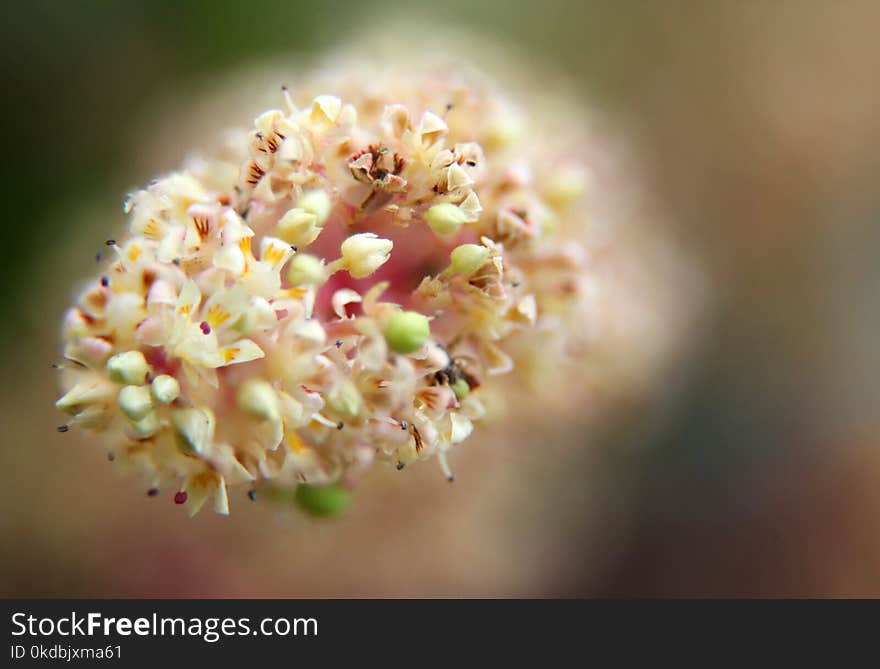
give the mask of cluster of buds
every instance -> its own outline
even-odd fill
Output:
[[[64,322],[63,394],[56,406],[71,417],[68,423],[107,437],[117,461],[136,464],[151,476],[150,495],[166,488],[194,514],[210,499],[216,512],[229,513],[229,489],[237,486],[253,498],[260,487],[291,491],[308,500],[320,487],[346,486],[377,462],[401,469],[434,456],[450,481],[449,453],[468,438],[486,411],[486,392],[503,393],[503,377],[516,367],[506,343],[514,336],[536,351],[547,332],[578,331],[578,294],[588,271],[573,231],[587,224],[578,205],[585,173],[567,156],[545,154],[518,111],[489,85],[442,73],[339,86],[337,93],[299,101],[284,87],[283,108],[258,115],[251,130],[232,137],[216,158],[199,160],[131,195],[125,206],[130,230],[110,247],[102,272],[84,288]]]

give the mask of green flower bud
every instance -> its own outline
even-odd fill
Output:
[[[427,317],[415,311],[400,311],[392,315],[386,326],[384,334],[389,347],[396,352],[404,354],[412,353],[419,350],[427,341],[430,335],[430,323]]]
[[[180,395],[180,387],[178,382],[174,377],[167,375],[160,375],[153,380],[152,387],[152,394],[154,399],[158,402],[164,404],[168,404],[174,401]]]
[[[336,413],[348,418],[356,416],[360,411],[362,404],[362,399],[360,394],[354,384],[350,380],[346,379],[339,383],[332,389],[327,398],[328,406]]]
[[[468,396],[470,391],[470,387],[468,383],[464,379],[460,378],[450,386],[454,393],[457,399],[460,401],[464,399]]]
[[[326,281],[327,275],[327,271],[322,260],[313,255],[301,253],[293,257],[289,264],[288,277],[291,284],[295,286],[306,285],[321,285]]]
[[[473,244],[464,244],[454,248],[450,255],[451,261],[450,268],[450,272],[468,275],[474,272],[487,261],[490,255],[490,250],[484,246]]]
[[[286,212],[277,222],[276,235],[289,244],[303,246],[310,244],[319,236],[321,229],[317,222],[316,216],[300,208],[293,208]]]
[[[437,233],[443,235],[451,234],[457,231],[467,220],[467,214],[456,205],[448,202],[443,202],[434,205],[426,212],[425,216],[426,220],[432,229]]]
[[[351,497],[350,492],[339,484],[334,484],[323,486],[316,486],[301,484],[296,489],[295,500],[299,507],[309,514],[314,516],[325,517],[338,515],[344,511],[350,503]]]
[[[110,377],[114,382],[134,385],[140,385],[146,383],[146,378],[149,368],[144,355],[139,351],[128,351],[111,357],[107,362],[106,367]]]
[[[132,437],[136,439],[146,439],[153,436],[161,427],[159,419],[155,411],[150,411],[139,420],[133,421],[129,424],[129,432]]]
[[[133,421],[138,421],[145,417],[152,409],[152,403],[150,389],[145,386],[140,386],[128,385],[121,389],[118,396],[118,401],[120,408],[125,415]]]

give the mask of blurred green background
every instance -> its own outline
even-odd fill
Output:
[[[2,399],[0,595],[880,595],[880,429],[876,410],[880,387],[880,188],[879,5],[875,2],[698,2],[257,2],[15,2],[4,8],[0,132],[6,141],[2,234]],[[504,461],[500,473],[428,494],[424,509],[389,509],[406,486],[434,487],[432,475],[414,472],[413,483],[392,479],[363,499],[351,516],[328,526],[254,510],[243,519],[200,518],[195,522],[132,494],[130,482],[106,474],[101,454],[53,432],[58,323],[76,280],[88,274],[101,241],[120,225],[123,194],[185,157],[144,151],[161,125],[156,109],[172,115],[213,78],[266,59],[314,60],[341,43],[395,39],[382,22],[411,17],[430,39],[433,25],[461,26],[533,53],[536,64],[568,73],[597,106],[625,127],[646,161],[648,183],[675,239],[706,271],[711,282],[697,344],[651,396],[624,401],[580,455],[529,472],[527,487],[509,491],[516,460]],[[576,427],[538,427],[535,439],[578,440]],[[468,499],[496,496],[483,511],[474,511]]]

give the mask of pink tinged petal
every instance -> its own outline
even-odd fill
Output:
[[[174,305],[177,301],[178,297],[175,288],[167,281],[160,279],[153,282],[147,295],[147,304],[148,308],[154,305]]]
[[[341,319],[347,318],[346,305],[362,302],[362,297],[356,291],[346,288],[338,290],[334,293],[331,302],[334,313]]]
[[[107,340],[101,337],[86,337],[80,341],[78,345],[71,346],[65,350],[65,357],[69,359],[84,363],[91,366],[102,366],[113,350],[112,344]]]
[[[487,373],[490,375],[498,375],[510,372],[513,368],[513,362],[511,358],[499,348],[495,345],[490,343],[485,346],[485,351],[487,367]]]
[[[166,340],[165,330],[162,319],[157,316],[152,316],[145,319],[138,324],[135,334],[136,341],[147,346],[160,346],[164,344]]]

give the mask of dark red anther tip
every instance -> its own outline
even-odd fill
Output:
[[[159,492],[158,488],[154,487],[152,487],[148,489],[147,494],[149,497],[155,497],[157,496]]]
[[[202,321],[199,326],[203,334],[207,335],[211,333],[211,328],[209,324],[205,321]]]
[[[183,491],[178,491],[174,497],[174,503],[179,505],[183,504],[187,501],[188,497],[187,492]]]

